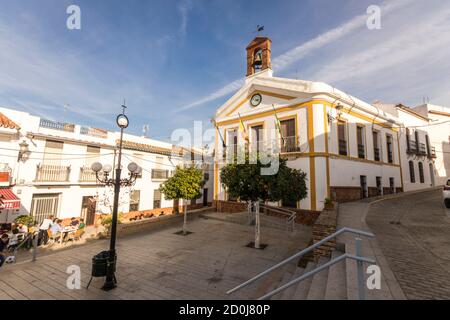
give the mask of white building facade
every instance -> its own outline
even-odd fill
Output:
[[[307,174],[308,197],[296,204],[280,204],[280,205],[315,211],[323,209],[325,199],[330,198],[337,201],[347,201],[409,190],[413,188],[410,184],[405,185],[405,171],[408,161],[406,143],[405,126],[399,117],[380,108],[365,102],[324,83],[273,77],[270,63],[271,40],[264,37],[256,37],[247,48],[247,77],[243,87],[217,110],[215,118],[216,126],[216,147],[217,153],[214,178],[215,200],[220,201],[230,200],[220,180],[220,171],[224,164],[224,153],[239,149],[272,152],[278,148],[282,157],[287,158],[289,167],[300,169]],[[421,187],[432,186],[429,165],[435,161],[431,154],[432,150],[431,145],[423,163],[424,182]],[[420,143],[417,148],[421,150],[426,138],[420,134]],[[416,160],[414,164],[418,169],[419,164]]]
[[[0,108],[0,113],[4,123],[13,123],[8,127],[0,126],[0,172],[8,172],[8,177],[0,187],[5,193],[8,188],[20,201],[20,207],[8,209],[4,206],[0,208],[0,223],[10,222],[20,215],[32,215],[38,222],[50,214],[65,220],[74,217],[83,217],[88,225],[93,224],[97,215],[112,213],[113,189],[98,182],[95,175],[90,168],[94,162],[116,166],[117,162],[119,132],[112,132],[100,129],[51,121],[10,109]],[[173,172],[177,166],[185,164],[184,149],[176,148],[171,144],[147,138],[124,134],[122,165],[123,169],[122,174],[124,179],[128,172],[126,168],[130,162],[136,162],[143,169],[134,186],[122,188],[119,203],[119,212],[124,213],[138,211],[153,210],[167,213],[170,209],[178,206],[177,202],[166,200],[158,190],[160,186]],[[206,181],[203,198],[196,201],[206,205],[212,201],[212,181]],[[27,145],[27,152],[20,154],[20,144]],[[205,173],[209,170],[203,166]]]

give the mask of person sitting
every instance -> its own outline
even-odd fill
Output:
[[[74,217],[71,218],[70,226],[74,228],[78,228],[78,225],[81,223]]]
[[[79,223],[77,231],[75,235],[75,236],[77,239],[81,239],[83,235],[85,232],[85,228],[86,226],[84,222],[84,219],[80,219],[80,223]]]
[[[7,248],[9,252],[15,251],[14,250],[19,244],[19,231],[17,227],[12,230],[12,234],[10,238],[9,237],[9,242]]]
[[[0,267],[3,265],[6,259],[6,258],[3,254],[4,250],[5,252],[9,244],[9,238],[8,234],[5,233],[1,235],[0,242]]]
[[[55,223],[51,226],[50,230],[52,234],[54,239],[56,240],[57,238],[61,237],[62,233],[62,232],[64,229],[64,227],[62,225],[62,220],[58,219],[57,218],[56,223]]]
[[[21,223],[19,223],[18,226],[19,233],[23,234],[27,234],[28,232],[28,227],[25,225]]]

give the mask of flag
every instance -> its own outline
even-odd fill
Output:
[[[280,134],[283,145],[284,146],[286,146],[286,141],[283,135],[281,128],[281,123],[277,115],[274,105],[272,104],[273,109],[275,113],[275,125],[278,130],[279,134]]]
[[[249,139],[249,137],[245,128],[245,126],[243,122],[239,113],[238,114],[240,120],[239,131],[242,137],[245,141],[248,141]]]

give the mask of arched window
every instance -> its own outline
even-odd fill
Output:
[[[410,179],[411,183],[415,183],[415,178],[414,165],[413,161],[409,161],[409,165]]]
[[[424,183],[425,181],[424,176],[423,163],[421,162],[419,162],[419,173],[420,183]]]

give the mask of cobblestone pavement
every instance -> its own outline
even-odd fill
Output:
[[[373,203],[366,219],[367,224],[375,234],[382,250],[404,293],[408,299],[450,299],[450,216],[448,211],[444,208],[440,189],[405,196]]]
[[[245,299],[252,298],[261,283],[247,287],[237,295],[227,296],[224,292],[306,246],[311,236],[310,230],[292,233],[264,227],[261,233],[263,242],[270,245],[264,250],[257,250],[245,247],[247,243],[253,239],[254,228],[215,220],[196,219],[188,223],[188,230],[194,232],[186,237],[174,234],[181,226],[169,227],[143,234],[138,234],[118,240],[118,265],[117,276],[119,287],[109,292],[103,292],[100,288],[104,282],[102,278],[94,279],[89,290],[85,289],[90,277],[92,255],[108,248],[108,242],[103,240],[38,258],[37,262],[27,262],[10,265],[0,269],[0,299],[231,299]],[[69,265],[80,265],[82,286],[81,290],[69,290],[65,284],[69,275],[66,272]]]

